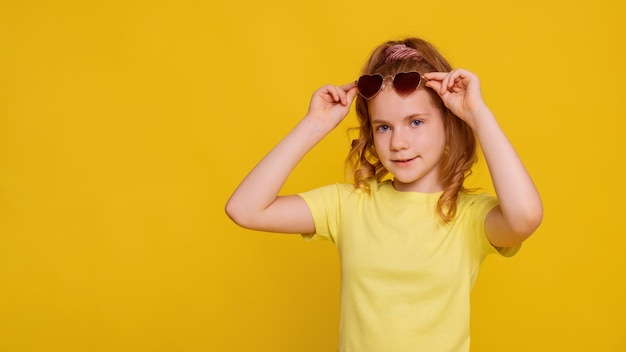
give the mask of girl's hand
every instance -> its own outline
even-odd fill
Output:
[[[428,80],[425,85],[433,89],[440,96],[447,108],[451,110],[456,115],[467,123],[473,128],[475,123],[474,119],[487,108],[482,98],[480,83],[478,78],[475,74],[463,69],[457,69],[450,72],[430,72],[423,75]]]
[[[358,92],[356,81],[342,86],[326,85],[315,91],[311,99],[308,112],[305,118],[320,124],[319,126],[329,131],[335,128],[345,117],[348,113],[353,100]]]

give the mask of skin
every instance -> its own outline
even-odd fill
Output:
[[[310,150],[339,124],[348,113],[357,92],[356,84],[353,82],[342,86],[327,85],[318,89],[312,96],[307,114],[285,138],[259,162],[240,184],[226,204],[226,213],[234,222],[243,227],[260,231],[290,233],[314,233],[315,227],[312,216],[304,200],[296,195],[279,196],[279,191],[296,165]],[[435,72],[424,74],[427,80],[425,86],[436,91],[446,106],[473,129],[481,145],[500,204],[489,213],[485,221],[485,229],[490,242],[497,247],[515,246],[530,236],[540,224],[543,214],[541,199],[535,186],[519,157],[499,126],[495,118],[483,101],[478,77],[469,71],[458,69],[450,72]],[[383,163],[395,176],[394,186],[401,191],[435,192],[442,190],[437,169],[443,150],[441,115],[433,111],[433,102],[427,99],[422,88],[402,98],[391,88],[386,88],[370,101],[372,119],[375,126],[375,145]]]
[[[410,191],[428,193],[443,191],[439,167],[444,152],[446,141],[442,110],[424,89],[419,89],[405,97],[400,96],[392,89],[386,89],[379,93],[370,103],[369,107],[375,147],[379,158],[384,167],[394,176],[393,187],[400,191]]]

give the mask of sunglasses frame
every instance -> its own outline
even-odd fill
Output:
[[[416,71],[409,71],[407,72],[399,72],[392,76],[392,75],[383,76],[383,75],[378,73],[372,74],[368,74],[360,76],[356,83],[358,88],[360,80],[364,77],[369,77],[378,76],[382,77],[382,80],[380,86],[376,92],[369,98],[362,94],[359,88],[359,93],[364,99],[369,100],[373,99],[377,95],[385,88],[385,83],[389,77],[391,79],[393,88],[401,95],[407,95],[418,89],[423,81],[428,81],[422,74]],[[410,73],[417,73],[419,76],[419,80],[415,88],[411,91],[406,93],[402,93],[397,89],[395,81],[396,77],[401,74],[407,74]]]

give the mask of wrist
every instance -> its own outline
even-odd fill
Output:
[[[319,116],[315,114],[307,113],[300,122],[299,125],[301,128],[307,131],[312,134],[320,134],[325,135],[329,133],[335,128],[337,124],[331,121],[323,116]]]
[[[500,130],[500,128],[496,118],[489,108],[485,107],[484,109],[476,110],[476,112],[473,116],[472,122],[470,126],[482,145],[484,138],[490,138],[496,131]]]
[[[486,121],[495,119],[495,117],[489,108],[484,104],[479,105],[481,106],[477,106],[470,110],[469,116],[465,120],[470,126],[474,130]]]
[[[296,126],[293,131],[301,137],[298,138],[306,139],[310,139],[318,141],[324,138],[332,129],[332,127],[322,119],[317,118],[313,115],[307,114],[302,119]]]

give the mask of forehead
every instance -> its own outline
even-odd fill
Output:
[[[370,120],[382,120],[389,121],[397,119],[402,119],[410,115],[424,115],[441,114],[441,109],[439,103],[433,99],[432,95],[423,88],[419,88],[415,91],[407,96],[401,96],[393,89],[385,89],[368,102],[369,106]]]

